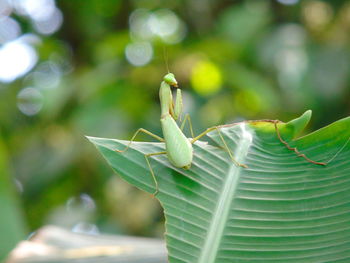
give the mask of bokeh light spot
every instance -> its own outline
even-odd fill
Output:
[[[43,97],[40,91],[36,89],[31,87],[28,87],[23,89],[18,93],[17,98],[17,106],[21,112],[25,114],[26,115],[31,116],[36,114],[42,109],[43,103]]]
[[[313,30],[318,30],[322,29],[330,22],[333,17],[333,11],[331,5],[325,2],[321,1],[307,1],[303,6],[302,12],[303,14],[303,19],[304,19],[307,26]]]
[[[89,223],[85,222],[80,222],[76,224],[72,227],[72,232],[77,233],[91,235],[96,235],[100,234],[98,227],[94,224]]]
[[[299,2],[299,0],[278,0],[276,1],[282,4],[289,5],[293,5]]]
[[[0,0],[0,14],[3,15],[9,15],[12,11],[12,7],[9,1],[7,0]]]
[[[153,56],[153,49],[152,45],[148,42],[141,42],[137,43],[132,43],[128,45],[127,46],[125,52],[126,57],[129,62],[133,65],[137,66],[141,66],[145,65],[150,62]]]
[[[87,212],[91,212],[95,210],[96,208],[96,204],[93,198],[87,194],[86,193],[82,193],[79,197],[71,197],[71,198],[67,200],[66,207],[68,211],[73,211],[79,209],[81,209]]]
[[[129,19],[130,33],[133,38],[137,40],[150,40],[153,36],[153,34],[149,26],[148,22],[147,22],[151,14],[147,9],[136,9],[136,10],[132,12]]]
[[[19,40],[15,40],[7,43],[0,48],[0,82],[11,82],[15,79],[27,73],[36,63],[38,58],[35,49],[31,46],[23,41]]]
[[[15,20],[9,17],[1,17],[0,15],[0,43],[3,43],[14,40],[14,39],[18,38],[21,33],[21,29],[19,23]]]
[[[196,64],[192,71],[191,78],[191,83],[193,87],[196,92],[202,95],[208,95],[212,94],[216,92],[221,88],[222,82],[222,76],[219,68],[213,63],[209,61],[201,61]]]
[[[160,9],[153,12],[146,9],[136,9],[130,16],[129,20],[130,30],[130,34],[132,38],[136,41],[152,41],[159,38],[164,42],[170,44],[174,44],[182,41],[185,36],[187,31],[185,23],[172,11],[168,9]]]
[[[170,35],[175,33],[179,25],[179,20],[175,14],[171,11],[167,9],[163,9],[157,11],[152,14],[151,15],[148,21],[150,28],[153,33],[162,37],[166,37]]]
[[[55,33],[61,26],[63,21],[63,17],[62,12],[58,9],[56,7],[52,15],[43,20],[35,20],[33,23],[34,26],[36,30],[40,33],[45,35],[49,35]]]
[[[162,9],[157,11],[156,11],[151,14],[148,20],[149,27],[154,35],[159,37],[165,42],[171,44],[178,43],[184,38],[185,34],[184,26],[182,21],[178,17],[175,13],[168,9]]]
[[[51,61],[47,61],[42,63],[37,66],[35,70],[32,74],[33,81],[35,86],[40,88],[43,89],[48,89],[57,87],[59,84],[61,79],[62,73],[60,69],[57,64]]]
[[[47,20],[54,12],[56,7],[55,6],[55,1],[53,0],[22,0],[18,1],[15,1],[14,4],[17,11],[21,14],[29,16],[31,19],[36,20]]]

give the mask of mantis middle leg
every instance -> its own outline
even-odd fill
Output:
[[[151,173],[153,179],[155,183],[155,187],[156,189],[154,193],[153,192],[153,196],[156,196],[157,195],[159,191],[158,187],[158,183],[157,181],[151,165],[148,157],[158,155],[166,154],[166,153],[164,150],[163,152],[159,152],[147,154],[144,155],[148,166]]]

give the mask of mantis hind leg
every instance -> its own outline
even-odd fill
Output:
[[[208,133],[214,130],[216,130],[217,131],[222,142],[224,146],[224,148],[228,153],[233,163],[237,166],[243,167],[244,168],[248,168],[248,166],[244,164],[242,164],[236,161],[224,138],[221,133],[219,127],[215,126],[210,128],[209,128],[197,136],[192,139],[191,142],[192,144]]]
[[[300,153],[296,147],[291,147],[282,137],[278,128],[278,124],[277,126],[278,121],[274,121],[274,124],[278,139],[286,146],[286,148],[296,153],[297,155],[298,156],[303,158],[307,161],[314,164],[319,165],[323,165],[323,166],[327,165],[328,161],[327,163],[323,162],[318,162],[313,160],[309,158],[304,154]]]
[[[158,183],[156,179],[155,175],[149,160],[149,157],[157,155],[167,154],[166,153],[165,151],[162,152],[161,152],[146,154],[144,155],[148,166],[152,177],[154,181],[156,190],[155,191],[153,194],[153,196],[156,196],[157,195],[159,191],[158,187]]]
[[[160,141],[160,142],[164,142],[164,139],[150,132],[149,131],[142,128],[141,128],[137,130],[134,134],[126,147],[122,150],[115,150],[116,152],[120,152],[120,153],[124,152],[128,150],[131,144],[135,139],[137,135],[141,132],[142,132],[149,135],[150,136]]]

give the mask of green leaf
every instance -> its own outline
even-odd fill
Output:
[[[163,206],[166,219],[166,239],[170,262],[208,263],[245,262],[250,263],[261,262],[321,262],[350,262],[350,142],[350,118],[343,119],[308,135],[293,141],[287,139],[302,129],[310,118],[311,112],[307,112],[300,118],[285,124],[280,122],[277,124],[282,138],[286,139],[291,147],[297,147],[299,151],[315,161],[330,162],[325,166],[313,164],[289,149],[278,139],[274,121],[252,121],[222,126],[220,130],[238,162],[248,165],[248,168],[237,167],[233,164],[226,151],[219,147],[222,143],[216,131],[209,133],[209,142],[198,142],[194,144],[194,157],[191,169],[187,170],[173,167],[164,155],[151,157],[151,164],[159,185],[159,193],[157,197]],[[124,153],[116,153],[114,149],[123,149],[128,141],[88,137],[90,141],[95,144],[107,161],[122,178],[139,188],[150,193],[156,190],[143,154],[163,151],[164,147],[163,143],[144,142],[133,142],[130,149]]]
[[[0,262],[2,262],[10,251],[15,247],[17,243],[25,238],[26,234],[26,228],[18,198],[15,192],[14,185],[10,173],[8,165],[8,160],[5,148],[1,136],[0,137],[0,204]]]

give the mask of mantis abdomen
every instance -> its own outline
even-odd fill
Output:
[[[165,142],[166,150],[169,161],[175,166],[180,168],[189,169],[191,165],[193,156],[193,152],[192,145],[189,140],[183,133],[173,118],[169,114],[165,114],[161,119],[161,125]]]

